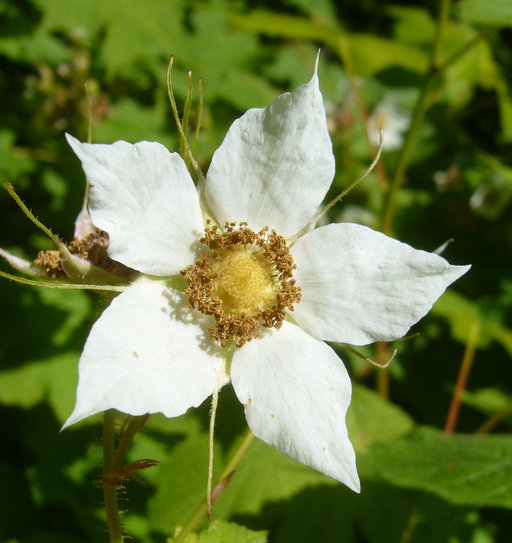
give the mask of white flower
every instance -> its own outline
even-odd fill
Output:
[[[220,148],[214,153],[201,198],[180,156],[155,143],[84,144],[69,136],[68,141],[81,161],[90,185],[90,213],[94,224],[110,234],[109,256],[141,272],[141,277],[114,300],[92,328],[80,361],[76,407],[65,426],[112,407],[132,415],[159,412],[172,418],[199,404],[230,379],[254,434],[292,458],[310,466],[360,491],[354,453],[344,420],[351,396],[351,382],[342,362],[325,340],[359,345],[397,339],[421,318],[450,283],[467,271],[468,267],[450,265],[442,258],[413,248],[359,225],[334,223],[308,232],[293,244],[287,243],[311,221],[331,184],[335,165],[316,73],[309,83],[279,97],[265,109],[252,109],[234,122]],[[215,228],[203,218],[206,209],[222,228]]]
[[[410,113],[398,108],[394,100],[389,98],[380,102],[375,108],[367,121],[367,128],[369,136],[373,144],[378,147],[380,143],[380,130],[383,130],[383,150],[388,151],[398,150],[403,144],[405,131],[409,128],[411,120]]]

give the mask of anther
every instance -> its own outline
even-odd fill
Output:
[[[189,308],[214,317],[216,323],[210,329],[210,335],[223,346],[232,339],[239,348],[261,334],[258,329],[262,326],[280,328],[285,316],[285,309],[293,310],[294,304],[300,301],[300,287],[296,286],[293,276],[295,265],[286,244],[286,240],[268,227],[264,227],[257,234],[248,228],[248,223],[226,222],[222,232],[217,225],[211,226],[208,220],[205,235],[201,240],[207,247],[206,253],[201,256],[194,265],[181,272],[187,279],[188,287],[185,292],[189,297]]]

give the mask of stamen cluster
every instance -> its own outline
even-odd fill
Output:
[[[134,271],[126,266],[113,260],[108,256],[107,251],[109,244],[109,238],[108,233],[96,228],[94,232],[81,239],[75,238],[69,243],[68,248],[70,253],[90,262],[94,265],[111,273],[120,277],[128,278],[134,275]],[[43,269],[49,278],[62,279],[66,277],[65,267],[59,250],[55,250],[39,251],[37,258],[34,261],[34,265]]]
[[[256,233],[249,228],[247,223],[226,222],[223,229],[208,222],[204,237],[200,241],[208,247],[209,251],[200,257],[194,265],[181,272],[187,279],[188,287],[185,291],[189,298],[189,306],[191,310],[196,309],[207,315],[212,315],[216,322],[210,329],[210,336],[224,347],[231,338],[239,348],[259,335],[260,326],[280,328],[285,316],[285,309],[293,310],[293,305],[301,300],[301,292],[293,277],[293,271],[296,267],[286,244],[286,240],[272,229],[265,227]],[[231,296],[226,294],[222,286],[225,282],[229,282],[232,278],[239,279],[240,297],[244,299],[243,305]],[[241,261],[248,270],[229,269]],[[249,276],[247,284],[244,277],[252,273],[258,277],[252,283]],[[248,305],[245,301],[247,297],[252,301]],[[251,289],[249,293],[245,289]]]

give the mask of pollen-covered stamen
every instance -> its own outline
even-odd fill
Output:
[[[95,228],[93,232],[82,238],[75,238],[68,244],[67,248],[71,254],[88,261],[96,267],[123,278],[128,278],[132,277],[137,273],[132,269],[111,259],[108,255],[107,250],[109,246],[109,238],[108,233],[99,229]],[[37,258],[34,261],[34,265],[43,269],[48,277],[59,279],[65,278],[67,275],[64,260],[60,250],[56,250],[39,251]]]
[[[260,326],[280,328],[285,316],[285,309],[293,310],[293,305],[300,301],[300,288],[296,286],[293,276],[295,265],[283,237],[266,227],[256,233],[249,229],[246,223],[226,223],[223,231],[217,226],[208,226],[205,230],[205,237],[200,240],[208,247],[209,251],[196,261],[194,265],[181,272],[187,278],[188,286],[186,292],[189,297],[189,306],[215,318],[216,324],[210,328],[211,336],[224,346],[230,338],[240,347],[259,335]]]

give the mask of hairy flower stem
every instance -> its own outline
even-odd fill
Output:
[[[48,228],[40,221],[39,221],[17,194],[12,184],[10,183],[4,183],[3,185],[9,194],[27,217],[32,222],[50,238],[59,249],[65,249],[65,247],[61,240]]]
[[[220,492],[227,484],[231,478],[237,466],[240,462],[254,439],[254,436],[250,430],[247,431],[233,455],[231,459],[223,471],[215,487],[212,492],[212,501],[218,496]],[[183,543],[191,532],[193,532],[198,525],[203,522],[207,514],[207,503],[205,499],[196,510],[185,527],[181,531],[174,541],[174,543]]]
[[[136,417],[131,417],[130,421],[121,434],[117,448],[115,446],[115,410],[112,409],[105,412],[104,417],[103,442],[103,485],[104,499],[110,543],[122,543],[124,540],[120,519],[118,503],[118,481],[112,481],[108,476],[121,467],[128,448],[135,435],[143,426],[149,417],[149,415],[145,415]]]
[[[93,290],[100,291],[123,292],[127,290],[127,286],[105,285],[85,284],[75,283],[67,283],[56,280],[34,280],[19,276],[17,276],[0,271],[0,276],[18,283],[37,287],[58,289],[65,290]]]
[[[465,388],[474,358],[477,343],[481,327],[480,322],[475,321],[471,327],[464,355],[462,361],[450,408],[447,419],[444,431],[445,433],[450,434],[454,431],[460,407],[460,401],[462,393]]]
[[[122,527],[120,521],[117,492],[118,492],[117,484],[109,484],[107,481],[107,475],[113,468],[115,453],[115,433],[114,429],[115,415],[115,411],[111,409],[104,412],[103,443],[103,487],[104,499],[110,543],[123,543]]]

